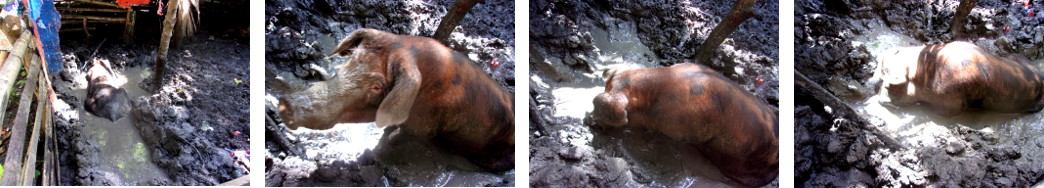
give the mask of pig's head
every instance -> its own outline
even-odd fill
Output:
[[[313,85],[305,90],[284,95],[280,100],[278,110],[289,128],[305,127],[313,129],[330,129],[335,123],[376,122],[379,127],[401,124],[406,121],[418,90],[421,78],[412,55],[401,49],[404,41],[400,41],[398,35],[372,29],[360,29],[353,32],[341,42],[330,56],[349,56],[349,60],[341,64],[333,78]]]
[[[629,84],[630,78],[622,74],[625,70],[615,68],[604,71],[603,76],[606,80],[605,92],[597,95],[593,102],[593,106],[592,117],[597,125],[613,127],[619,127],[628,124],[627,111],[628,99],[624,90]]]
[[[882,54],[877,59],[877,68],[871,78],[868,82],[872,85],[880,84],[881,92],[886,92],[887,95],[894,100],[898,98],[903,98],[914,95],[914,84],[909,84],[910,79],[914,78],[917,72],[919,56],[923,47],[905,47],[890,49]]]

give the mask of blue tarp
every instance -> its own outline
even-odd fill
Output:
[[[58,33],[61,25],[60,20],[60,15],[56,10],[54,6],[53,0],[23,0],[23,2],[27,4],[27,12],[31,19],[36,25],[36,31],[44,53],[44,61],[47,65],[49,72],[53,73],[61,70],[62,60],[60,54],[59,38]]]

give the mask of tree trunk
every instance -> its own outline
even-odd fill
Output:
[[[448,38],[458,24],[460,20],[464,18],[469,10],[478,3],[484,0],[456,0],[447,13],[442,19],[433,37],[433,39],[437,40],[444,44],[446,44]]]
[[[161,37],[159,49],[157,53],[156,63],[153,69],[153,81],[151,89],[155,94],[158,90],[164,76],[166,68],[165,66],[167,58],[167,54],[170,41],[178,15],[178,5],[180,0],[170,0],[167,5],[167,11],[163,26],[163,30],[161,33]]]
[[[953,38],[963,37],[964,33],[964,25],[967,18],[970,12],[975,6],[977,0],[961,0],[961,1],[954,15],[951,25],[950,31],[953,35]]]
[[[695,58],[697,63],[710,66],[718,71],[727,72],[733,72],[735,65],[723,65],[719,66],[710,62],[711,57],[713,57],[716,50],[731,33],[744,21],[754,16],[754,14],[750,9],[757,0],[738,0],[734,5],[724,20],[715,27],[705,41],[701,44],[699,49],[696,54]]]

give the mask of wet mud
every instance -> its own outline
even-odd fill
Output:
[[[93,38],[85,38],[82,33],[75,32],[62,34],[63,70],[50,74],[56,96],[54,122],[57,134],[62,185],[216,185],[246,175],[248,171],[246,164],[249,160],[249,56],[246,23],[235,22],[235,16],[223,17],[230,20],[203,19],[196,34],[183,40],[180,46],[171,48],[167,66],[167,73],[158,92],[147,92],[151,85],[159,33],[153,29],[157,23],[142,21],[159,18],[152,15],[141,15],[136,37],[126,42],[119,40],[122,26],[111,32],[94,32]],[[86,113],[83,107],[87,84],[85,63],[93,58],[109,60],[117,74],[127,78],[127,82],[117,87],[126,89],[134,104],[127,116],[115,122]],[[202,16],[224,15],[215,4],[213,9],[203,9]]]
[[[641,130],[591,128],[589,114],[593,109],[593,98],[604,90],[604,79],[601,75],[604,70],[619,67],[642,68],[661,67],[690,61],[701,43],[728,11],[733,2],[667,2],[655,1],[623,2],[581,1],[530,1],[531,54],[530,59],[530,170],[530,187],[733,187],[739,185],[726,178],[705,158],[690,146],[674,142],[657,133]],[[767,2],[754,5],[755,17],[746,21],[721,46],[712,63],[736,63],[736,70],[717,70],[774,107],[778,106],[777,3]],[[775,182],[767,186],[779,186]]]
[[[897,3],[858,1],[840,1],[833,3],[798,1],[795,10],[795,69],[824,88],[845,105],[838,106],[810,94],[814,88],[797,86],[795,90],[795,172],[797,186],[818,186],[839,187],[858,186],[881,187],[919,187],[924,186],[947,187],[1023,187],[1037,185],[1043,180],[1041,142],[1044,113],[1020,114],[1007,114],[983,112],[966,112],[954,117],[940,117],[929,110],[917,107],[899,108],[886,101],[887,96],[878,95],[876,87],[868,83],[877,65],[874,61],[881,52],[890,48],[940,44],[956,40],[971,41],[994,55],[1019,54],[1029,57],[1035,66],[1041,67],[1044,56],[1041,52],[1041,19],[1039,15],[1029,16],[1027,9],[1042,6],[1039,2],[1028,6],[1018,3],[987,0],[979,1],[966,22],[967,36],[955,37],[948,31],[957,1],[912,1]],[[857,116],[845,116],[842,108],[852,109]]]
[[[280,90],[266,83],[266,186],[514,186],[515,171],[487,172],[464,158],[423,139],[401,132],[395,127],[380,129],[373,123],[344,123],[327,130],[313,130],[305,128],[290,130],[285,127],[275,109]],[[348,33],[360,28],[372,28],[402,35],[431,36],[453,1],[320,1],[269,1],[266,5],[266,78],[272,78],[290,88],[302,88],[321,80],[337,66],[334,62],[344,62],[335,58],[325,58]],[[465,55],[491,76],[496,82],[512,91],[514,83],[514,1],[483,1],[473,7],[448,40],[448,47]]]

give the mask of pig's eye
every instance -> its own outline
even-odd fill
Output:
[[[373,84],[372,86],[371,84],[370,90],[375,92],[379,92],[378,93],[383,91],[383,88],[378,84]]]

